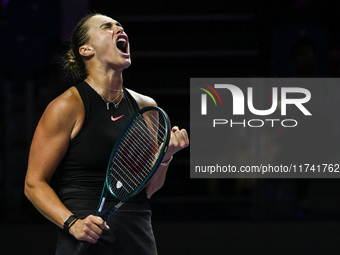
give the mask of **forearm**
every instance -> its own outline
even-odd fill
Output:
[[[171,158],[165,159],[167,160],[163,161],[167,163],[163,164],[165,163],[160,164],[160,165],[155,174],[146,187],[146,191],[148,199],[149,197],[150,199],[152,195],[163,186],[165,181],[167,170],[172,159],[172,155]]]
[[[40,182],[33,185],[25,184],[25,194],[27,197],[42,215],[58,226],[62,228],[66,219],[72,214],[63,204],[60,200],[57,195],[51,187],[45,182]],[[90,215],[83,219],[79,219],[70,227],[69,232],[71,234],[80,241],[87,241],[92,243],[96,243],[102,232],[102,230],[108,230],[109,226],[99,217]]]
[[[170,141],[169,144],[168,149],[164,157],[163,162],[159,167],[159,168],[153,177],[150,181],[146,188],[147,197],[149,198],[158,190],[163,186],[168,168],[170,163],[173,158],[173,155],[180,150],[188,146],[189,144],[189,139],[187,133],[185,129],[179,130],[178,126],[176,126],[172,128]]]
[[[33,185],[28,185],[30,184],[25,183],[25,194],[26,196],[42,215],[58,226],[62,228],[65,220],[72,214],[62,203],[57,195],[47,182],[38,182]]]

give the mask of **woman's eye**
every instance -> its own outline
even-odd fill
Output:
[[[104,28],[111,28],[112,27],[112,23],[106,23],[105,25],[104,23]]]

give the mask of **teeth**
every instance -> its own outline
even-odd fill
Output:
[[[125,46],[127,42],[124,38],[120,38],[117,42],[118,45],[118,43],[121,44],[122,47],[126,47]]]
[[[120,38],[119,40],[118,38],[117,45],[118,49],[122,51],[124,51],[125,47],[126,47],[127,43],[126,39],[122,38]]]

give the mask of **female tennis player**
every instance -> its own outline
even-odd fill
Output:
[[[175,153],[189,145],[187,131],[173,126],[168,149],[158,170],[144,190],[127,202],[105,222],[100,217],[94,216],[105,178],[106,170],[111,151],[116,140],[125,125],[136,111],[147,106],[155,106],[156,102],[152,98],[142,95],[124,87],[122,72],[131,65],[129,43],[129,39],[120,23],[107,16],[96,14],[90,14],[82,19],[75,28],[71,40],[70,48],[65,58],[65,69],[84,81],[67,90],[48,105],[38,124],[32,141],[25,184],[25,194],[37,209],[48,219],[59,227],[56,255],[72,254],[80,240],[92,243],[87,254],[157,254],[156,246],[151,224],[151,213],[148,200],[164,183],[168,167]],[[117,202],[109,196],[103,207],[109,208]],[[53,176],[58,187],[56,192],[50,185]]]

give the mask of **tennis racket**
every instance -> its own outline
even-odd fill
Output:
[[[129,121],[121,133],[115,144],[111,154],[107,169],[106,176],[101,196],[95,216],[100,216],[105,221],[120,207],[129,199],[134,196],[144,188],[153,176],[161,163],[168,146],[171,132],[170,121],[166,113],[161,108],[153,106],[148,106],[137,112]],[[108,192],[120,201],[102,216],[102,211]],[[74,255],[84,255],[90,245],[89,242],[83,241],[78,244]]]

